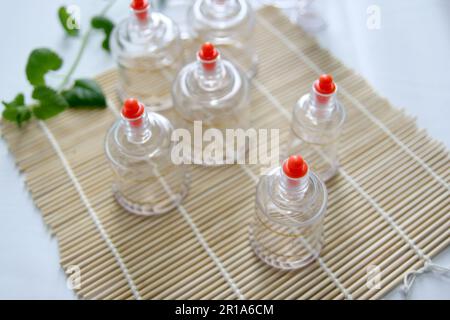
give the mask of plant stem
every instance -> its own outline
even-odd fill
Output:
[[[90,24],[87,30],[82,39],[81,45],[76,57],[73,63],[68,72],[62,81],[57,90],[58,92],[62,91],[69,81],[71,77],[75,71],[79,63],[87,45],[89,37],[92,32],[92,27]],[[105,15],[109,9],[113,6],[116,1],[117,0],[111,0],[100,13],[101,16]]]

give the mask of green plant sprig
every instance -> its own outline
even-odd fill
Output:
[[[91,24],[87,29],[83,36],[79,50],[73,63],[59,85],[56,89],[52,88],[46,84],[45,77],[48,72],[59,70],[63,64],[63,59],[56,53],[50,49],[46,48],[38,48],[33,50],[29,55],[25,70],[28,81],[34,87],[31,96],[32,102],[26,103],[24,93],[17,94],[13,100],[9,102],[1,101],[5,107],[2,114],[4,119],[10,121],[15,122],[20,127],[25,123],[29,121],[33,116],[38,119],[45,120],[55,116],[68,108],[106,108],[106,99],[99,85],[93,79],[78,79],[74,81],[72,87],[66,88],[82,57],[93,29],[99,29],[104,31],[106,37],[101,46],[109,52],[109,37],[114,25],[105,15],[115,2],[117,0],[111,0],[99,14],[91,19]],[[69,13],[66,7],[60,7],[58,11],[59,20],[66,34],[71,37],[79,36],[78,23],[73,15]]]

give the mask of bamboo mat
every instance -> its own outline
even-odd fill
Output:
[[[193,167],[193,179],[188,198],[175,210],[160,217],[141,217],[126,213],[113,199],[111,188],[112,175],[103,150],[105,132],[116,118],[119,103],[115,89],[117,80],[114,70],[97,77],[108,96],[110,108],[106,110],[69,110],[49,121],[31,123],[20,130],[10,123],[2,124],[2,133],[26,178],[27,185],[46,222],[58,239],[62,266],[66,270],[73,265],[81,267],[81,287],[76,290],[80,297],[102,299],[238,299],[352,299],[380,298],[400,282],[407,271],[421,267],[427,257],[432,257],[449,245],[449,154],[443,145],[433,140],[401,111],[392,108],[386,100],[378,96],[362,78],[344,66],[274,8],[262,8],[257,15],[255,38],[260,61],[259,70],[252,89],[252,118],[255,128],[281,128],[280,142],[286,141],[292,108],[299,96],[309,90],[312,82],[321,73],[331,73],[339,84],[341,101],[347,109],[348,117],[342,136],[340,150],[342,169],[328,184],[329,202],[325,225],[325,244],[320,259],[305,268],[290,272],[277,270],[266,265],[255,256],[249,245],[247,224],[254,210],[255,185],[259,174],[258,166],[227,166],[215,168]],[[367,267],[377,265],[381,271],[381,289],[369,289],[367,285]]]

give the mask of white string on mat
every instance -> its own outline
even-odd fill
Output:
[[[416,245],[412,239],[407,236],[407,235],[383,209],[365,192],[343,168],[339,168],[339,172],[343,175],[345,179],[349,181],[358,191],[364,197],[372,204],[382,216],[391,226],[408,244],[415,252],[420,258],[431,263],[431,259]],[[256,79],[252,79],[253,83],[258,90],[270,101],[278,111],[290,121],[291,116],[281,104],[276,97],[274,97],[268,89],[261,83]],[[325,155],[321,154],[323,158],[329,161]],[[404,279],[406,279],[407,274],[406,274]],[[438,266],[433,264],[431,265]],[[321,152],[317,150],[319,153]]]
[[[105,230],[101,222],[89,201],[82,188],[62,150],[57,141],[49,129],[43,121],[38,121],[38,123],[60,159],[66,172],[70,178],[78,193],[95,225],[99,231],[102,238],[103,238],[125,277],[135,299],[141,300],[140,294],[126,266],[121,257],[119,252]]]
[[[446,267],[433,263],[430,259],[426,259],[423,267],[416,270],[411,270],[406,273],[403,279],[403,289],[402,291],[405,299],[409,299],[411,289],[418,275],[429,272],[443,275],[449,277],[450,275],[450,268]]]
[[[218,257],[210,247],[205,239],[192,219],[187,211],[180,203],[177,208],[192,230],[197,240],[204,249],[208,255],[219,269],[220,272],[238,298],[238,299],[243,300],[245,299],[244,295],[241,292],[236,283],[228,272],[225,268],[223,264]],[[155,173],[157,176],[159,181],[168,195],[173,199],[176,199],[176,197],[168,184],[155,167]],[[121,117],[119,112],[112,101],[108,99],[108,108],[114,113],[116,117]]]
[[[318,261],[319,265],[323,270],[331,279],[332,281],[336,286],[344,295],[347,300],[352,300],[353,298],[351,294],[342,284],[338,278],[334,273],[326,264],[320,256],[315,259]],[[240,166],[249,177],[256,183],[258,182],[258,178],[247,166],[243,165]],[[303,244],[307,249],[311,251],[312,250],[307,242],[302,238],[301,239]]]
[[[220,272],[236,295],[240,300],[244,300],[245,298],[241,292],[237,285],[225,268],[220,260],[217,256],[209,246],[204,238],[193,221],[186,209],[180,204],[177,207],[177,208],[193,231],[198,241],[219,269]],[[172,199],[176,199],[176,198],[169,186],[163,177],[157,172],[158,177],[165,190],[170,196]]]
[[[419,257],[420,258],[425,261],[424,266],[417,270],[411,270],[406,272],[403,278],[403,291],[406,299],[408,297],[411,288],[417,276],[418,275],[426,272],[439,273],[446,273],[450,271],[450,269],[446,267],[433,263],[430,257],[426,254],[415,244],[414,240],[410,238],[388,213],[385,212],[357,183],[351,178],[348,175],[344,170],[340,170],[341,174],[349,178],[349,182],[353,184],[353,185],[371,204],[383,217],[391,226],[408,244]]]

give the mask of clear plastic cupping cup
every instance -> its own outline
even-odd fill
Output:
[[[106,154],[114,171],[113,186],[113,193],[119,204],[128,211],[140,215],[155,215],[165,213],[176,207],[187,194],[189,185],[189,173],[185,165],[175,165],[171,160],[171,152],[173,145],[171,138],[173,129],[171,123],[162,115],[152,112],[136,99],[126,99],[121,112],[121,118],[111,128],[106,136],[105,145]]]
[[[133,0],[131,4],[131,13],[129,17],[118,24],[114,29],[110,38],[110,44],[111,52],[118,66],[119,81],[118,92],[122,101],[129,97],[134,97],[138,99],[153,111],[160,112],[171,108],[170,90],[173,79],[184,63],[183,53],[179,30],[176,24],[168,17],[158,12],[154,12],[146,0]]]
[[[235,139],[232,135],[238,130],[247,130],[250,126],[250,96],[248,79],[238,67],[234,66],[231,62],[221,58],[220,54],[213,44],[207,42],[203,44],[198,52],[196,61],[185,66],[179,73],[174,82],[172,90],[172,97],[175,110],[181,119],[180,126],[189,131],[192,138],[182,142],[189,144],[188,148],[192,151],[185,159],[189,163],[205,165],[218,165],[235,163],[245,158],[248,147],[248,143],[238,140],[235,144]],[[208,140],[217,139],[222,141],[223,147],[209,154],[210,143],[200,141],[203,137],[203,132],[205,136],[210,136]]]
[[[323,181],[327,181],[333,177],[337,172],[339,167],[338,148],[338,144],[339,138],[346,116],[344,108],[338,101],[336,96],[337,90],[337,86],[330,75],[322,75],[312,86],[311,93],[305,95],[300,98],[294,107],[290,133],[287,145],[287,155],[291,155],[300,153],[309,160],[313,170],[320,176]]]
[[[275,168],[260,178],[256,191],[256,206],[254,215],[249,227],[250,243],[257,256],[271,266],[282,269],[293,269],[300,268],[314,261],[320,254],[323,244],[323,223],[326,212],[327,202],[327,193],[325,185],[317,175],[309,169],[306,163],[300,155],[288,157],[281,167]]]
[[[215,44],[225,58],[240,66],[247,76],[251,79],[256,75],[257,71],[258,60],[253,41],[255,19],[253,9],[247,0],[196,0],[188,11],[188,19],[191,23],[191,34],[202,42],[211,42]]]

